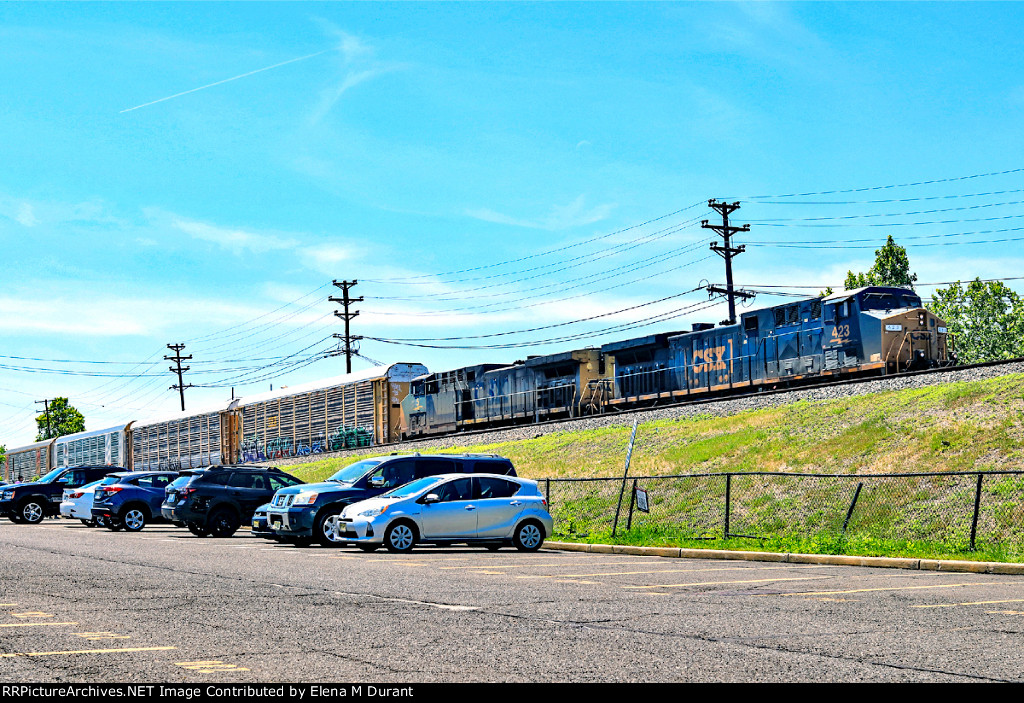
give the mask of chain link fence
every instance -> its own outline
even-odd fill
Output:
[[[1024,471],[995,471],[991,472],[836,475],[750,472],[627,478],[542,479],[554,523],[555,536],[567,538],[634,531],[686,539],[815,537],[819,535],[901,540],[927,540],[974,547],[978,542],[1024,545]]]

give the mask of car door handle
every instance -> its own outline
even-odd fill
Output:
[[[465,508],[465,510],[470,511],[474,511],[476,508],[476,506],[472,505],[467,505]]]
[[[518,506],[522,505],[522,502],[517,500],[510,502],[511,507],[512,506]]]

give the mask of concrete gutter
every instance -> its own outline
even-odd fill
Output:
[[[571,543],[547,541],[543,545],[550,549],[593,553],[699,559],[755,561],[890,568],[952,572],[963,572],[1005,574],[1024,574],[1024,563],[1012,563],[881,557],[785,553],[637,546]]]

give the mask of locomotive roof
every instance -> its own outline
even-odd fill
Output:
[[[825,301],[837,301],[842,300],[868,292],[908,294],[918,295],[912,289],[893,286],[867,286],[856,289],[844,291],[830,295],[824,298]]]

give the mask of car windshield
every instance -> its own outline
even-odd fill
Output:
[[[441,481],[438,477],[426,477],[418,479],[385,493],[382,497],[394,499],[409,497]]]
[[[357,462],[342,469],[326,480],[345,484],[353,484],[376,466],[382,463],[383,459],[370,459]]]
[[[872,293],[864,296],[861,306],[863,310],[888,310],[902,308],[915,308],[921,306],[920,298],[912,294]]]
[[[38,483],[52,483],[64,470],[65,472],[65,467],[62,467],[55,469],[38,479]]]

